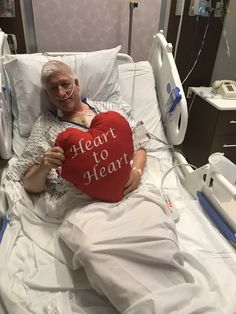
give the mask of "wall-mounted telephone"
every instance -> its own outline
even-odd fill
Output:
[[[213,87],[213,91],[214,93],[222,96],[223,98],[228,99],[236,99],[236,81],[228,80],[223,80],[219,81],[215,81],[212,86]]]

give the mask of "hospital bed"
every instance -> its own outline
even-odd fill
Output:
[[[199,169],[194,169],[174,147],[183,141],[187,125],[187,108],[184,94],[172,54],[172,45],[167,43],[161,32],[154,36],[148,61],[135,62],[127,55],[118,53],[116,62],[112,69],[108,68],[113,79],[113,94],[118,102],[120,95],[136,120],[143,122],[151,139],[147,145],[148,160],[143,179],[144,186],[154,186],[160,191],[166,205],[164,210],[175,219],[180,249],[184,257],[185,266],[202,288],[207,286],[213,303],[226,314],[236,313],[236,253],[234,247],[227,237],[221,233],[206,213],[198,198],[198,192],[204,193],[215,206],[222,209],[222,202],[235,203],[235,186],[208,164]],[[26,193],[19,196],[19,189],[14,195],[14,190],[1,185],[1,216],[7,213],[0,247],[0,278],[1,304],[0,312],[11,313],[117,313],[116,309],[107,300],[92,289],[83,270],[74,271],[58,258],[55,258],[51,251],[44,248],[52,246],[51,242],[45,243],[46,235],[54,232],[55,221],[45,222],[41,219],[39,224],[37,214],[28,212],[20,218],[20,211],[12,210],[12,206],[26,197]],[[41,112],[22,107],[31,100],[39,101],[34,93],[33,98],[24,98],[23,105],[16,95],[25,87],[20,85],[20,90],[16,91],[16,71],[22,71],[19,76],[28,82],[27,75],[31,75],[34,70],[34,58],[38,58],[40,65],[48,58],[53,58],[61,53],[52,53],[20,56],[21,63],[14,61],[18,56],[5,56],[8,52],[5,33],[1,32],[1,62],[1,98],[1,124],[2,133],[0,150],[2,158],[9,159],[9,164],[14,163],[16,157],[21,154],[33,123]],[[174,309],[175,313],[184,313],[180,304]],[[69,256],[66,248],[62,245],[61,250]],[[45,237],[39,233],[45,228]],[[40,90],[36,87],[36,91],[40,94]],[[104,62],[104,55],[100,56]],[[15,90],[11,83],[15,84]]]

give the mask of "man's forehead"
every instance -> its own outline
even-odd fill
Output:
[[[73,79],[69,73],[61,72],[56,72],[54,73],[48,77],[47,84],[59,84],[66,81],[72,81]]]

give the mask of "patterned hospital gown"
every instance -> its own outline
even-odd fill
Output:
[[[52,113],[48,111],[48,113],[41,115],[37,120],[29,138],[22,154],[14,164],[10,166],[6,174],[6,179],[15,182],[21,182],[24,175],[30,166],[36,163],[40,163],[41,158],[46,150],[54,146],[55,140],[58,134],[64,130],[69,127],[74,127],[85,131],[87,130],[77,124],[65,121],[63,121]],[[133,131],[136,125],[135,121],[128,110],[124,109],[123,105],[122,107],[109,102],[96,102],[86,98],[86,102],[93,111],[97,114],[101,112],[112,111],[118,112],[127,119]],[[47,190],[55,189],[58,190],[59,186],[63,187],[67,183],[60,177],[55,169],[51,169],[51,170],[48,176],[47,185]]]

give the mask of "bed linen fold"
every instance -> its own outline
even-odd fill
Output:
[[[210,292],[208,285],[203,276],[197,272],[193,276],[185,265],[185,257],[179,250],[175,224],[164,212],[162,199],[159,191],[149,176],[148,166],[141,187],[118,203],[92,202],[90,198],[80,196],[74,188],[68,189],[67,193],[70,204],[70,211],[65,211],[63,219],[54,216],[56,205],[52,206],[52,215],[42,207],[46,195],[41,194],[41,200],[36,200],[25,193],[19,183],[8,182],[5,186],[9,193],[8,198],[11,209],[9,213],[11,220],[10,229],[14,224],[19,227],[19,232],[15,239],[15,243],[8,247],[10,266],[19,263],[18,271],[9,268],[9,272],[0,275],[0,287],[7,286],[3,294],[3,301],[11,313],[20,313],[22,308],[29,313],[50,313],[54,307],[56,313],[65,313],[68,303],[72,314],[74,309],[81,309],[81,313],[99,313],[99,307],[102,314],[119,312],[124,313],[174,313],[177,305],[181,313],[189,313],[193,310],[197,313],[221,313],[213,307],[215,294]],[[90,294],[90,306],[83,304],[83,294]],[[66,299],[64,309],[59,301],[61,295]],[[10,287],[14,287],[14,298],[10,291]],[[192,299],[191,305],[187,300],[190,294]],[[171,292],[175,297],[169,298]]]

